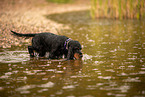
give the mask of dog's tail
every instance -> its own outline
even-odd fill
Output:
[[[14,31],[11,30],[12,33],[18,36],[23,37],[21,36],[29,37],[33,37],[38,34],[24,34],[18,33]]]

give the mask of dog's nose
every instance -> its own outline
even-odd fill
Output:
[[[80,56],[81,57],[83,57],[82,53]]]

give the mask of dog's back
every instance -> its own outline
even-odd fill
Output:
[[[68,37],[59,35],[56,35],[52,33],[41,33],[34,36],[36,37],[33,37],[32,42],[32,46],[35,48],[40,48],[38,49],[43,48],[43,51],[45,48],[46,51],[50,51],[54,49],[57,49],[65,46],[63,45],[65,42],[67,38],[68,40]]]

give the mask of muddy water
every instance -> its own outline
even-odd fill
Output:
[[[50,60],[39,58],[29,58],[27,50],[27,46],[17,47],[13,47],[9,49],[0,49],[0,86],[0,96],[5,97],[9,96],[16,97],[22,96],[31,97],[38,97],[36,96],[45,97],[104,97],[108,96],[125,97],[145,96],[145,40],[145,21],[129,20],[121,20],[123,21],[115,20],[107,20],[103,19],[95,20],[91,20],[88,15],[86,10],[81,12],[74,12],[59,14],[55,14],[50,16],[46,16],[46,18],[50,18],[55,21],[61,23],[65,24],[70,26],[70,29],[63,30],[60,34],[65,35],[73,39],[78,40],[82,44],[83,50],[83,56],[82,60],[73,60],[69,61],[59,60]]]

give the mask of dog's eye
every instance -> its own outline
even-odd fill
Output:
[[[75,50],[81,50],[81,48],[76,47]]]
[[[81,50],[83,48],[78,48],[76,49]]]

